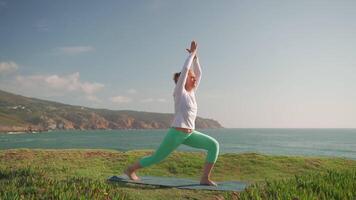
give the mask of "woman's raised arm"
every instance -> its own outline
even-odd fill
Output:
[[[188,72],[192,64],[193,60],[196,55],[197,49],[197,45],[195,41],[192,41],[191,44],[191,49],[189,50],[190,54],[185,61],[185,62],[181,71],[181,73],[178,79],[174,92],[177,95],[182,94],[185,88],[185,85],[188,74]]]
[[[196,85],[195,89],[196,91],[198,87],[201,79],[202,70],[201,69],[200,63],[198,57],[199,56],[195,56],[195,58],[193,60],[193,70],[195,75],[196,81]]]

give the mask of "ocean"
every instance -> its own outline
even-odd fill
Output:
[[[233,153],[252,152],[275,155],[325,156],[340,157],[356,159],[356,129],[202,129],[204,130],[197,130],[215,138],[220,143],[220,154],[225,153]],[[57,131],[27,134],[8,134],[4,133],[0,134],[0,149],[28,148],[45,149],[111,149],[125,151],[143,149],[149,149],[153,150],[157,148],[168,130],[94,130],[92,131]],[[177,150],[180,151],[206,151],[202,149],[196,149],[182,144]]]

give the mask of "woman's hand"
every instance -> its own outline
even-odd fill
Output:
[[[186,49],[190,54],[194,53],[195,54],[194,59],[198,56],[196,56],[197,48],[197,43],[193,40],[191,43],[190,49]]]

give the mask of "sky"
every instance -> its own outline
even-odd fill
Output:
[[[85,0],[63,0],[59,1],[37,0],[0,0],[0,89],[21,95],[60,102],[68,104],[116,110],[130,110],[169,113],[174,113],[173,91],[174,85],[172,78],[174,73],[180,71],[187,56],[185,49],[189,47],[191,39],[198,42],[198,54],[202,69],[202,79],[196,95],[198,103],[198,113],[200,117],[215,119],[228,128],[356,128],[356,0],[318,1],[301,0],[297,1],[282,0],[268,1],[228,0],[224,1],[204,0],[181,0],[177,1],[165,0],[107,0],[103,1]]]

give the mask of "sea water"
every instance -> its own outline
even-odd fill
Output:
[[[220,153],[231,153],[252,152],[277,155],[296,155],[319,156],[327,156],[342,157],[356,159],[356,129],[204,129],[199,131],[215,138],[220,143]],[[167,130],[95,130],[91,131],[57,131],[37,133],[9,134],[0,134],[0,149],[27,148],[62,149],[111,149],[123,151],[143,149],[148,149],[153,150],[157,148],[167,132]],[[176,150],[181,151],[206,151],[182,145]]]

